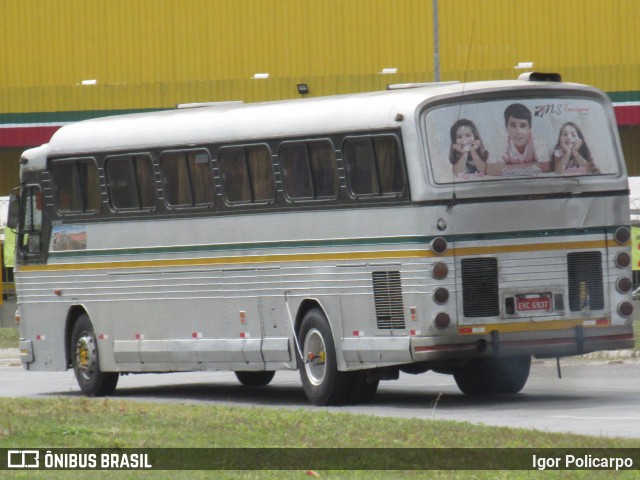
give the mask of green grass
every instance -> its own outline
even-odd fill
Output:
[[[16,328],[8,328],[0,328],[0,349],[18,348],[19,333]]]
[[[344,448],[365,446],[375,448],[428,447],[514,447],[533,446],[537,448],[588,447],[640,447],[640,439],[609,441],[601,438],[552,433],[538,433],[531,430],[477,426],[462,422],[376,417],[345,413],[336,413],[319,409],[270,409],[266,408],[204,405],[187,405],[80,397],[44,399],[0,399],[0,411],[4,412],[0,425],[0,449],[18,444],[22,446],[131,448],[177,447],[305,447]]]

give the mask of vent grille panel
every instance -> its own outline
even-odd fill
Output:
[[[372,276],[377,325],[379,329],[405,329],[404,311],[400,271],[385,271],[383,272],[373,272]]]
[[[498,316],[500,312],[499,303],[498,270],[496,258],[471,258],[461,260],[463,299],[463,309],[465,317],[483,317]]]
[[[604,295],[602,277],[602,256],[601,252],[579,252],[577,253],[568,253],[567,258],[569,297],[569,306],[571,311],[592,310],[604,310]]]

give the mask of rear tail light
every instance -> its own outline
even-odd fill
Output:
[[[448,244],[445,238],[441,237],[435,237],[431,242],[430,246],[432,251],[437,254],[439,255],[443,254],[447,251],[448,245]]]
[[[631,279],[627,277],[621,277],[617,279],[616,284],[616,289],[617,289],[619,293],[627,293],[631,290],[633,285]]]
[[[632,315],[633,311],[633,306],[631,302],[625,301],[618,305],[618,314],[624,317],[629,317]]]
[[[441,305],[446,303],[448,301],[449,297],[449,291],[445,288],[438,288],[434,291],[433,298],[433,299],[436,303]]]
[[[450,317],[447,313],[443,312],[439,312],[435,317],[434,320],[435,325],[439,328],[443,329],[447,328],[450,324]]]
[[[615,265],[620,268],[625,268],[629,266],[631,262],[631,258],[629,254],[626,252],[619,252],[615,257]]]
[[[616,230],[614,234],[614,238],[617,243],[621,245],[628,243],[631,237],[631,233],[629,228],[625,227],[621,227]]]
[[[446,278],[448,274],[448,268],[446,264],[442,262],[438,262],[433,265],[432,272],[432,276],[434,279],[441,280]]]

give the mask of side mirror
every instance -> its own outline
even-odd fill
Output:
[[[16,195],[12,194],[10,197],[8,210],[7,225],[10,229],[14,230],[18,228],[19,223],[20,213],[20,197]]]

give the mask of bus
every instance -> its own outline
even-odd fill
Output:
[[[278,370],[298,370],[305,394],[314,405],[329,405],[366,402],[374,397],[380,381],[431,371],[453,375],[462,393],[470,395],[519,393],[528,379],[532,358],[554,358],[633,347],[628,182],[613,110],[606,94],[592,87],[562,81],[558,75],[531,74],[515,80],[391,85],[384,91],[259,103],[188,104],[170,110],[111,116],[62,126],[47,144],[26,151],[20,159],[20,191],[12,199],[9,218],[17,232],[15,276],[21,359],[26,370],[74,370],[81,391],[88,396],[111,395],[122,374],[194,371],[233,371],[243,386],[266,386]]]

